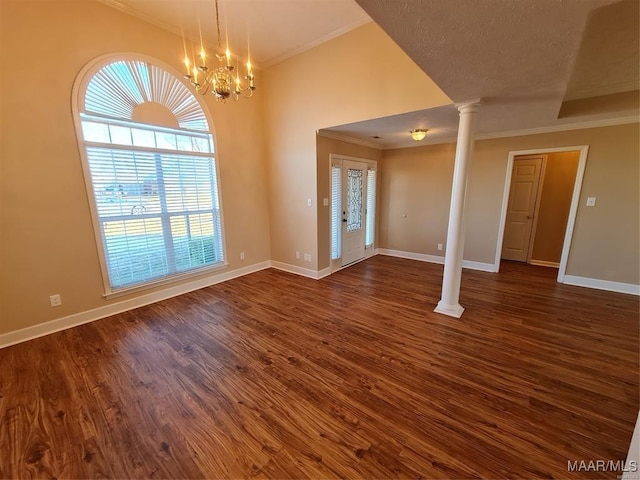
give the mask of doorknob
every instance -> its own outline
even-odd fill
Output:
[[[529,219],[533,218],[532,217],[528,215],[526,218]]]

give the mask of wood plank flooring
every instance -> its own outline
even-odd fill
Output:
[[[639,314],[637,297],[556,284],[554,270],[505,262],[500,274],[464,271],[461,303],[467,308],[461,320],[432,313],[440,295],[442,266],[378,255],[317,282],[275,270],[267,270],[119,315],[0,350],[0,478],[528,478],[615,478],[620,472],[568,472],[568,460],[625,459],[638,409],[638,360]]]

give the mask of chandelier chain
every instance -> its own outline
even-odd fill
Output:
[[[236,57],[236,65],[234,67],[227,37],[226,51],[222,48],[219,8],[219,1],[215,0],[216,22],[218,46],[218,50],[213,57],[216,61],[212,64],[207,65],[207,58],[201,34],[200,39],[200,59],[194,58],[192,63],[187,53],[187,49],[185,41],[185,65],[186,71],[185,78],[189,81],[196,92],[203,95],[210,92],[215,96],[216,100],[224,103],[229,97],[235,101],[242,97],[250,98],[256,88],[254,84],[254,76],[251,63],[249,58],[246,64],[246,75],[241,79],[237,66],[238,62]]]
[[[218,0],[215,0],[216,20],[217,33],[218,47],[220,48],[222,47],[221,40],[220,24],[219,17],[219,11]]]

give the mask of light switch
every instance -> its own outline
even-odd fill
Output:
[[[307,200],[307,206],[310,207],[312,206],[312,199],[310,198],[308,199]]]
[[[323,198],[323,206],[329,206],[329,199],[327,198]]]
[[[596,202],[596,197],[588,197],[586,202],[586,206],[595,206]]]

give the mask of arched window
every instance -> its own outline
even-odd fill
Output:
[[[181,80],[156,64],[138,59],[119,59],[107,63],[103,61],[81,73],[76,84],[74,109],[88,192],[92,205],[96,235],[99,239],[104,280],[107,295],[202,269],[224,264],[223,235],[213,137],[203,107]]]

